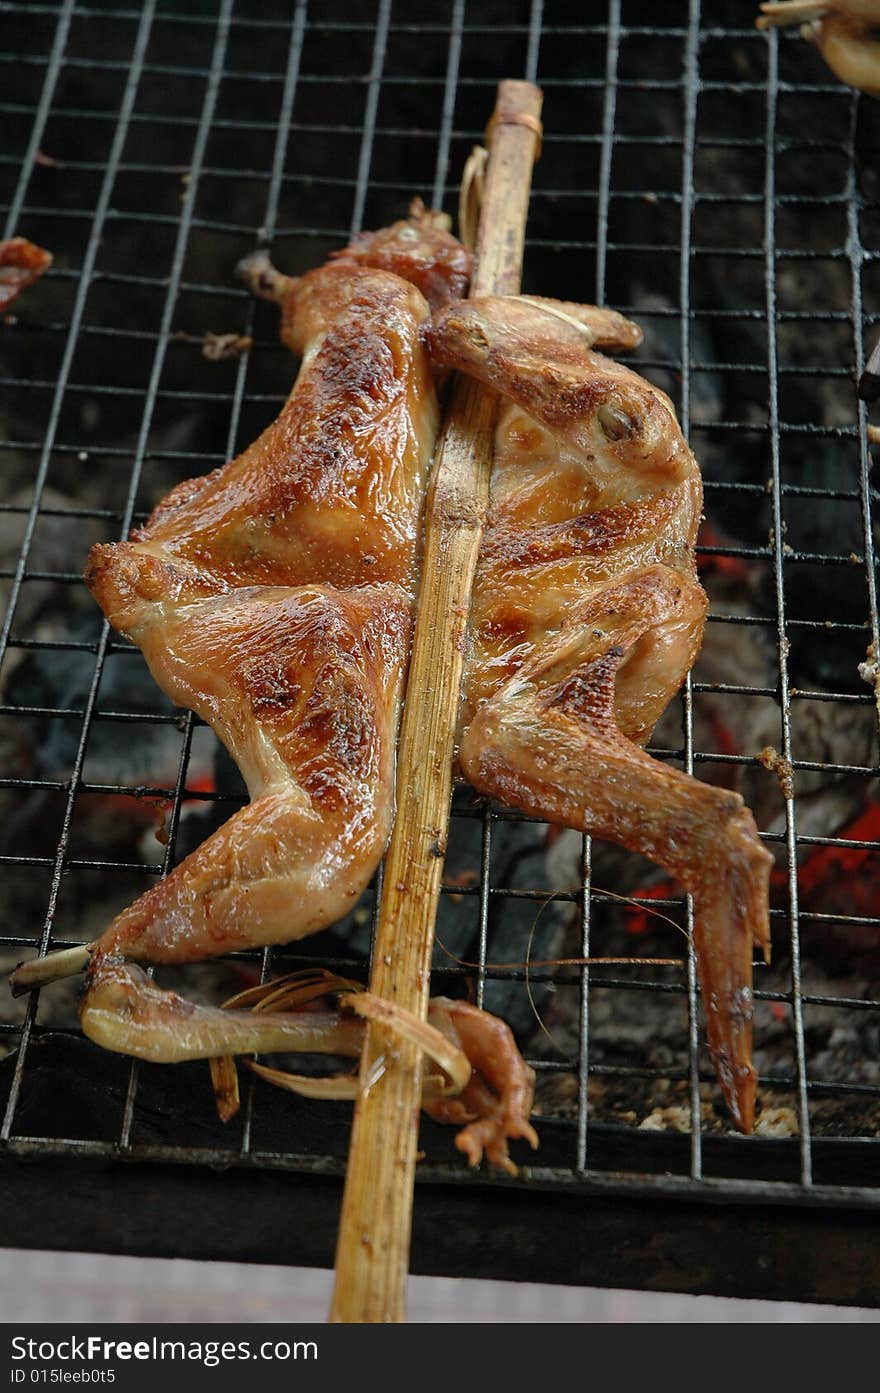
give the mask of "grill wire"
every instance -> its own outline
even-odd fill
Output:
[[[795,769],[873,782],[877,756],[823,761],[799,759],[796,714],[799,702],[870,708],[875,698],[857,679],[834,690],[794,686],[789,655],[803,644],[843,644],[853,672],[871,642],[880,653],[866,410],[853,391],[878,316],[864,313],[863,290],[874,286],[876,207],[858,171],[878,130],[865,99],[839,85],[796,35],[754,32],[752,4],[646,4],[615,0],[588,8],[558,0],[482,5],[439,0],[421,6],[418,25],[400,0],[282,4],[203,0],[190,6],[2,3],[5,151],[0,158],[7,236],[23,234],[56,252],[51,276],[19,301],[5,329],[5,387],[17,404],[10,421],[31,423],[0,443],[3,458],[28,468],[33,497],[2,504],[22,533],[16,561],[0,573],[9,588],[0,655],[18,661],[39,651],[82,654],[94,663],[84,702],[12,704],[7,683],[0,718],[64,725],[76,734],[69,772],[57,780],[5,774],[0,790],[53,799],[58,833],[52,854],[6,853],[3,864],[44,878],[43,924],[6,922],[0,947],[29,953],[74,942],[54,929],[69,877],[97,886],[146,873],[142,862],[78,851],[74,836],[82,799],[163,798],[170,804],[167,845],[151,876],[171,868],[185,800],[234,805],[237,796],[188,786],[189,759],[200,723],[192,714],[117,709],[101,695],[108,664],[141,660],[105,623],[89,638],[46,639],[16,624],[29,586],[82,587],[77,528],[123,538],[173,480],[214,468],[248,443],[281,406],[290,369],[269,314],[232,283],[231,267],[252,248],[269,245],[283,270],[305,270],[357,231],[400,217],[414,191],[454,212],[457,175],[490,110],[502,76],[533,78],[545,89],[545,151],[535,173],[525,289],[608,303],[663,327],[667,352],[639,359],[644,372],[667,384],[695,448],[748,435],[763,453],[766,479],[705,479],[709,515],[769,506],[769,537],[701,547],[703,555],[766,568],[770,584],[767,612],[712,614],[711,624],[761,630],[775,642],[776,677],[764,686],[687,679],[681,698],[681,748],[654,751],[699,775],[703,766],[754,766],[754,755],[697,746],[693,704],[702,697],[777,703],[779,752]],[[711,1155],[700,1108],[714,1080],[703,1046],[693,952],[680,972],[533,969],[532,989],[579,991],[576,1054],[562,1059],[539,1049],[533,1062],[544,1085],[561,1075],[577,1080],[569,1116],[548,1125],[548,1157],[536,1156],[529,1183],[548,1188],[647,1183],[662,1191],[878,1205],[877,1183],[843,1183],[827,1156],[817,1177],[810,1103],[845,1094],[877,1108],[880,1083],[825,1079],[810,1059],[810,1009],[835,1007],[843,1020],[880,1009],[876,988],[839,997],[802,988],[800,929],[830,923],[880,933],[880,904],[867,916],[799,912],[798,853],[812,847],[880,854],[878,841],[800,831],[798,798],[789,798],[781,827],[762,836],[783,853],[784,900],[773,909],[773,939],[791,958],[788,988],[767,990],[756,967],[756,1000],[788,1014],[793,1069],[763,1082],[792,1097],[797,1118],[796,1162],[767,1170],[774,1142],[730,1140]],[[257,1114],[297,1104],[247,1088],[241,1125],[214,1144],[137,1139],[144,1070],[129,1064],[115,1136],[30,1136],[19,1122],[33,1048],[46,1033],[34,994],[20,1019],[1,1027],[15,1059],[0,1137],[9,1153],[340,1171],[345,1153],[259,1144]],[[685,1080],[693,1125],[676,1150],[649,1162],[646,1138],[634,1130],[622,1175],[606,1160],[590,1118],[590,1085],[653,1075]],[[530,819],[465,798],[455,804],[454,829],[479,827],[479,880],[446,891],[475,922],[480,961],[474,970],[439,959],[438,986],[470,977],[479,1004],[504,974],[492,966],[492,932],[499,908],[517,901],[540,910],[551,891],[499,881],[494,848],[502,827]],[[591,1008],[599,992],[663,994],[671,1011],[686,1003],[685,1049],[679,1070],[610,1063],[591,1056]],[[162,725],[179,733],[178,773],[170,786],[90,780],[87,758],[96,727],[122,727],[129,743]],[[787,542],[789,509],[806,504],[858,512],[861,547],[852,554]],[[581,886],[551,896],[577,913],[581,954],[602,953],[601,914],[614,897],[591,883],[594,848],[583,838]],[[231,328],[255,338],[254,350],[226,367],[207,366],[178,333],[181,328]],[[700,419],[700,383],[704,374],[747,381],[756,406],[729,420]],[[843,181],[829,192],[780,192],[779,160],[838,161]],[[51,480],[74,462],[106,479],[107,506],[58,506]],[[805,440],[840,462],[835,487],[793,482],[785,466],[789,442]],[[706,308],[701,269],[714,259],[758,287],[757,299]],[[753,190],[703,188],[699,174],[708,152],[753,162]],[[673,266],[677,304],[628,299],[632,267]],[[168,421],[195,411],[214,421],[210,450],[169,446]],[[42,528],[58,518],[71,527],[70,566],[34,565]],[[785,388],[800,373],[816,383],[814,418],[787,420]],[[790,613],[791,575],[803,566],[816,575],[814,614]],[[448,1148],[430,1157],[424,1173],[485,1186],[496,1178],[466,1176]],[[308,942],[258,959],[262,974],[315,960]],[[762,355],[745,363],[733,357],[741,324],[767,337]],[[824,266],[847,273],[848,303],[822,302]],[[701,324],[731,334],[732,354],[706,362]],[[656,186],[632,186],[626,171],[646,153],[658,162]],[[779,351],[781,328],[802,330],[806,354],[796,363]],[[806,98],[820,119],[794,134],[789,109]],[[116,441],[96,441],[87,421],[99,410],[119,431]],[[791,308],[790,284],[816,279],[809,309]],[[649,233],[658,206],[678,234],[659,245]],[[810,237],[826,213],[840,230],[825,246]],[[830,424],[818,407],[824,391],[843,407]],[[729,208],[728,243],[705,228]],[[673,897],[644,901],[672,915],[683,908]],[[342,956],[345,971],[367,968],[354,949]],[[753,239],[740,234],[742,212],[755,219]],[[873,1133],[849,1132],[869,1151]],[[102,381],[109,354],[120,372]],[[633,236],[633,207],[646,232]],[[651,107],[675,122],[671,135]]]

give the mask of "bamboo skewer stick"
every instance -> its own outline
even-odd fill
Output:
[[[396,820],[386,861],[370,984],[372,995],[391,1000],[424,1019],[427,1013],[435,920],[447,840],[454,748],[470,599],[489,488],[497,399],[475,384],[457,378],[436,456],[427,502],[421,588],[398,755]],[[422,1052],[375,1023],[369,1023],[364,1046],[336,1255],[336,1282],[330,1320],[341,1322],[399,1322],[404,1320],[422,1076]],[[470,296],[519,293],[532,167],[540,148],[541,91],[528,82],[502,82],[487,133],[489,150]]]

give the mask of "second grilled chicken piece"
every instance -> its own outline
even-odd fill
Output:
[[[753,818],[737,794],[714,788],[650,758],[641,747],[697,657],[707,603],[696,577],[694,551],[702,503],[701,476],[667,397],[627,368],[590,350],[597,338],[627,348],[641,339],[635,326],[595,309],[489,297],[450,306],[434,317],[428,335],[431,352],[440,362],[476,377],[506,400],[497,430],[490,508],[476,575],[460,751],[461,772],[477,790],[546,820],[583,830],[642,854],[668,870],[694,895],[696,950],[710,1050],[728,1107],[739,1129],[751,1131],[757,1078],[751,1063],[752,943],[769,953],[768,890],[771,857],[758,838]]]

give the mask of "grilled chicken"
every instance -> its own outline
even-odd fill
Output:
[[[115,918],[97,943],[22,967],[12,981],[18,991],[89,965],[81,1016],[85,1033],[100,1044],[147,1059],[181,1059],[282,1048],[334,1052],[362,1038],[362,1023],[344,1020],[322,1032],[313,1017],[287,1013],[276,1021],[244,1011],[207,1011],[157,988],[135,964],[186,963],[234,950],[295,940],[345,915],[372,878],[391,832],[399,700],[408,657],[422,500],[439,417],[434,382],[422,335],[430,310],[465,294],[471,257],[447,231],[445,218],[416,207],[409,220],[356,240],[328,264],[296,280],[280,276],[261,255],[248,259],[241,270],[255,292],[281,303],[283,340],[303,361],[293,391],[277,420],[236,461],[173,489],[128,541],[93,547],[85,579],[111,624],[139,645],[159,686],[177,703],[203,716],[231,752],[245,778],[251,801],[163,880]],[[426,1098],[426,1108],[464,1126],[459,1142],[474,1163],[482,1153],[505,1165],[507,1136],[529,1135],[530,1075],[507,1032],[503,1051],[492,1046],[508,1028],[490,1016],[452,1003],[431,1008],[449,1034],[460,1019],[475,1076],[455,1105]]]
[[[430,361],[477,376],[507,400],[499,423],[490,512],[478,567],[460,741],[460,769],[477,789],[544,818],[593,832],[644,853],[678,876],[695,895],[697,951],[712,1055],[737,1126],[751,1128],[755,1082],[750,1060],[752,939],[766,949],[768,858],[740,799],[654,762],[641,747],[696,656],[706,608],[692,560],[702,497],[699,474],[665,396],[592,349],[632,347],[640,331],[611,311],[525,297],[462,302],[469,260],[434,215],[418,210],[409,221],[356,241],[328,265],[294,281],[278,274],[264,258],[251,259],[245,271],[255,291],[281,304],[283,339],[304,359],[293,393],[277,421],[237,461],[173,490],[131,541],[93,549],[87,581],[111,623],[139,644],[164,691],[208,720],[240,765],[253,801],[116,920],[96,944],[19,968],[13,984],[21,990],[89,963],[82,1017],[85,1033],[113,1048],[151,1058],[188,1058],[280,1047],[276,1035],[260,1036],[249,1012],[205,1012],[155,988],[133,963],[179,962],[303,936],[340,917],[368,882],[385,847],[391,823],[397,710],[408,650],[422,492],[438,417]],[[482,1013],[457,1012],[454,1025],[476,1072],[464,1096],[429,1105],[447,1121],[476,1118],[459,1142],[473,1161],[483,1151],[503,1165],[508,1136],[527,1135],[531,1084],[502,1024]],[[302,1039],[303,1023],[286,1015],[286,1040]]]
[[[700,471],[680,432],[669,398],[631,371],[591,350],[597,339],[623,348],[639,342],[636,326],[586,307],[548,306],[537,301],[490,298],[450,306],[436,314],[428,332],[429,348],[437,361],[477,377],[506,400],[497,430],[489,512],[476,575],[460,747],[461,772],[477,790],[537,816],[606,838],[644,855],[670,871],[695,897],[694,935],[710,1050],[733,1121],[745,1132],[752,1129],[756,1080],[751,1061],[752,944],[769,953],[768,891],[771,860],[739,795],[711,787],[652,759],[641,748],[697,656],[703,630],[707,599],[695,575],[694,550],[702,503]]]
[[[758,29],[797,24],[803,37],[814,43],[827,64],[841,81],[874,97],[880,96],[880,42],[876,36],[880,24],[880,0],[766,0],[759,6],[763,14],[755,21]]]
[[[399,265],[409,256],[412,279],[369,266],[369,243],[294,282],[271,275],[259,261],[246,269],[261,291],[282,298],[284,340],[303,360],[294,390],[278,418],[240,457],[214,473],[176,486],[128,542],[92,548],[86,581],[110,621],[141,648],[159,685],[177,704],[191,708],[211,724],[240,767],[252,801],[115,922],[101,940],[100,951],[143,962],[195,960],[225,951],[300,938],[340,918],[369,882],[390,834],[397,713],[409,642],[417,540],[425,477],[433,448],[438,414],[432,376],[420,336],[430,308],[414,283],[457,243],[429,220],[397,229]],[[437,291],[460,292],[468,271],[463,252]],[[395,237],[380,233],[380,251]]]

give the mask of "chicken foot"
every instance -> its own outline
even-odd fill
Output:
[[[255,1011],[202,1006],[157,986],[141,968],[124,960],[120,954],[93,955],[89,983],[80,1013],[84,1034],[102,1047],[153,1063],[176,1063],[224,1056],[290,1052],[360,1057],[366,1021],[345,1010]],[[503,1021],[464,1002],[437,997],[429,1003],[428,1023],[467,1058],[471,1073],[462,1091],[453,1098],[436,1086],[435,1075],[425,1079],[422,1107],[437,1121],[461,1127],[455,1142],[472,1167],[478,1165],[484,1153],[491,1164],[516,1174],[507,1146],[508,1139],[524,1139],[537,1148],[538,1139],[529,1122],[536,1078],[519,1053],[509,1027]]]

